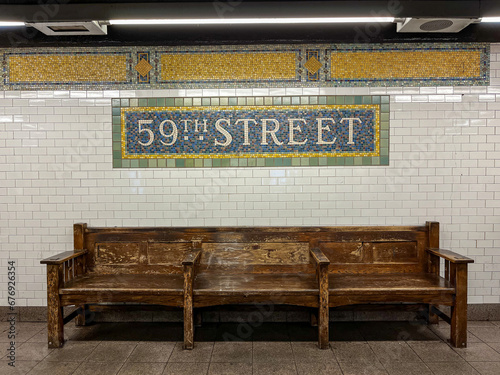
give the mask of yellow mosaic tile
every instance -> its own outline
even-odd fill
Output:
[[[135,66],[135,70],[140,74],[143,76],[145,76],[153,69],[152,65],[143,58],[142,58],[139,63]]]
[[[481,56],[480,51],[391,51],[387,52],[331,52],[331,77],[337,79],[376,79],[399,78],[431,78],[476,77],[480,76]]]
[[[322,66],[322,65],[318,60],[317,58],[313,56],[304,64],[304,66],[311,74],[315,74]]]
[[[296,76],[296,57],[295,53],[284,52],[262,53],[194,53],[172,54],[166,53],[161,56],[161,78],[165,81],[177,81],[236,80],[294,79]]]
[[[125,55],[70,55],[48,54],[46,55],[14,55],[9,57],[9,69],[10,73],[9,78],[11,82],[125,82],[127,75],[127,60]]]

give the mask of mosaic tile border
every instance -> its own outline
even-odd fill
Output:
[[[490,45],[485,43],[402,43],[398,44],[340,44],[278,45],[215,46],[179,47],[115,47],[0,49],[0,61],[2,68],[2,78],[0,82],[0,90],[55,90],[146,89],[254,88],[282,87],[287,88],[327,87],[446,86],[482,86],[489,85],[490,75]],[[479,54],[479,59],[475,59],[469,69],[478,73],[473,75],[457,76],[458,67],[451,66],[446,77],[421,76],[381,78],[376,76],[378,67],[361,66],[362,73],[367,69],[369,78],[335,78],[335,72],[338,66],[332,66],[332,52],[356,52],[370,54],[381,52],[396,54],[414,51],[449,52],[469,54],[474,53]],[[40,81],[27,81],[11,82],[10,59],[15,56],[58,55],[116,55],[126,56],[126,71],[120,74],[127,76],[125,81],[117,82],[116,77],[110,77],[107,81],[93,80],[90,72],[87,80],[55,82],[43,79],[43,73],[31,72],[36,76],[42,76]],[[163,79],[162,58],[175,55],[184,56],[189,64],[189,56],[212,55],[221,55],[220,68],[213,77],[209,77],[211,64],[207,64],[208,72],[202,73],[185,68],[187,72],[193,73],[190,79]],[[228,64],[224,65],[224,54],[236,59],[243,54],[248,54],[250,65],[241,71],[255,70],[255,75],[246,75],[240,72],[240,76],[235,78],[231,71],[223,71]],[[269,53],[269,61],[260,61],[258,66],[252,65],[251,60]],[[439,65],[439,61],[430,61],[431,67],[421,67],[423,72]],[[287,69],[288,74],[275,74]],[[279,63],[283,60],[287,62],[286,66]],[[284,56],[282,60],[276,58],[279,55]],[[30,70],[38,67],[29,65]],[[55,65],[52,69],[61,69]],[[392,62],[384,62],[390,66]],[[399,61],[396,56],[393,61]]]
[[[198,97],[182,98],[178,97],[162,98],[148,98],[112,99],[112,142],[113,168],[204,168],[235,167],[283,167],[306,166],[379,166],[389,165],[389,138],[390,96],[300,96],[238,97]],[[380,106],[379,125],[379,144],[380,156],[361,156],[279,157],[270,156],[262,157],[222,157],[213,159],[206,157],[181,157],[171,158],[153,157],[144,157],[124,158],[122,154],[122,108],[145,109],[171,107],[208,107],[261,106],[284,107],[294,105],[368,105],[371,104]]]

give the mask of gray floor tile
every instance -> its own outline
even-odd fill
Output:
[[[284,362],[266,363],[260,362],[262,363],[253,363],[253,375],[266,375],[270,374],[279,375],[297,375],[297,370],[294,362]]]
[[[496,375],[500,374],[500,362],[470,362],[469,364],[473,367],[482,375]]]
[[[213,350],[211,358],[211,362],[219,362],[234,363],[245,362],[252,363],[252,342],[216,342]]]
[[[27,360],[25,361],[35,360],[40,361],[44,359],[47,355],[51,353],[53,349],[48,349],[47,344],[45,343],[24,343],[20,344],[16,351],[16,360],[22,361]]]
[[[29,373],[29,375],[48,375],[46,374],[55,375],[66,375],[73,374],[75,370],[80,364],[76,362],[56,362],[40,361]]]
[[[484,342],[489,343],[500,343],[500,327],[495,326],[497,327],[470,327],[468,330],[477,337]]]
[[[48,361],[78,362],[81,362],[85,360],[95,348],[99,344],[92,342],[66,342],[62,348],[55,349],[51,351],[45,360]]]
[[[424,362],[442,362],[463,361],[463,359],[444,342],[408,342],[408,344]]]
[[[467,323],[469,328],[472,327],[488,327],[495,326],[495,324],[491,321],[468,321]]]
[[[48,337],[47,330],[48,329],[44,328],[27,340],[26,342],[43,342],[47,343],[48,341]]]
[[[82,362],[78,367],[74,373],[74,375],[116,375],[120,369],[124,364],[120,362]]]
[[[500,362],[500,354],[485,343],[468,343],[468,347],[463,349],[459,349],[455,348],[454,349],[459,355],[467,361],[473,361],[477,362],[481,361],[486,362]]]
[[[491,321],[491,323],[495,325],[500,327],[500,321]]]
[[[435,375],[480,375],[471,365],[466,362],[434,362],[432,363],[427,363],[427,365]]]
[[[8,365],[8,361],[0,361],[0,374],[9,375],[22,375],[26,374],[40,362],[36,361],[18,361],[16,360],[14,364],[16,365],[13,367]]]
[[[381,363],[402,362],[421,362],[421,360],[410,347],[406,342],[394,341],[381,341],[379,342],[370,342],[368,343],[371,348]]]
[[[121,368],[118,375],[162,375],[164,369],[167,363],[150,363],[130,362],[126,362]]]
[[[236,375],[234,374],[243,375],[252,375],[252,363],[235,363],[211,362],[209,368],[208,375]]]
[[[209,362],[185,363],[181,363],[178,362],[174,363],[168,363],[162,375],[206,375],[208,372]]]
[[[127,359],[134,349],[138,343],[131,342],[107,341],[99,343],[86,359],[86,361],[93,362],[123,362]]]
[[[175,342],[139,342],[129,357],[127,361],[134,362],[168,362],[171,354],[175,346]]]
[[[500,353],[500,343],[489,343],[488,346],[489,346],[495,350],[496,352]]]
[[[17,322],[14,327],[15,331],[16,341],[18,343],[24,343],[37,334],[42,330],[43,330],[46,324],[41,325],[40,323],[21,323]],[[8,337],[8,334],[10,327],[6,327],[8,328],[0,335],[0,343],[7,343],[12,340]]]
[[[344,375],[389,375],[383,366],[383,365],[377,362],[373,363],[358,363],[342,362],[338,362]]]
[[[370,346],[367,342],[335,342],[330,345],[338,362],[361,363],[369,363],[378,362],[377,358]]]
[[[449,342],[451,333],[450,328],[450,326],[446,324],[442,324],[438,326],[432,326],[431,325],[429,329],[433,331],[440,339],[446,342]],[[470,342],[482,342],[482,341],[470,332],[468,332],[467,337],[467,341]]]
[[[210,362],[211,355],[213,350],[214,344],[213,342],[203,342],[195,343],[194,349],[190,350],[183,350],[183,343],[180,342],[176,344],[168,362]]]
[[[279,361],[280,362],[284,362],[293,361],[294,359],[291,343],[287,341],[288,342],[253,342],[253,363],[266,363]]]
[[[320,363],[326,362],[330,362],[335,359],[332,351],[328,349],[325,350],[319,349],[316,342],[292,342],[292,348],[294,357],[296,362],[299,363],[317,362]]]
[[[322,363],[296,363],[297,370],[299,375],[342,375],[342,372],[338,363],[332,360],[331,362],[327,363],[326,362]]]
[[[431,370],[422,362],[391,362],[389,363],[384,363],[384,366],[389,375],[432,375]]]

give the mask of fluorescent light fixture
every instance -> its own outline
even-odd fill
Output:
[[[500,22],[500,17],[483,17],[481,20],[481,22],[492,23],[496,22]]]
[[[109,25],[214,25],[237,24],[316,24],[339,23],[368,23],[372,22],[387,23],[394,23],[394,17],[318,17],[316,18],[227,18],[205,19],[123,19],[109,20]]]
[[[25,26],[25,23],[23,22],[8,22],[0,21],[0,27],[12,27]]]

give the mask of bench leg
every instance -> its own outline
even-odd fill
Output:
[[[455,280],[456,294],[455,304],[452,306],[451,319],[451,330],[450,339],[452,347],[463,348],[467,347],[467,264],[453,264],[451,268],[451,274],[452,280]]]
[[[318,323],[318,345],[320,349],[329,349],[329,302],[328,279],[328,265],[323,265],[319,267],[317,275],[319,283],[319,300]]]
[[[310,325],[313,327],[317,327],[318,325],[318,313],[315,311],[311,311],[310,314]]]
[[[194,325],[192,307],[190,308],[186,306],[184,308],[184,349],[193,349],[194,347]]]
[[[197,327],[201,327],[203,321],[202,312],[197,309],[194,313],[194,326]]]
[[[428,305],[428,310],[427,323],[430,324],[439,324],[439,316],[433,313],[432,310],[432,305]]]
[[[183,305],[184,313],[184,349],[194,349],[194,330],[193,307],[193,266],[185,266],[184,271],[184,307]]]
[[[57,265],[48,265],[47,270],[47,280],[48,312],[48,348],[58,348],[63,346],[64,340],[64,334],[63,311],[60,300],[59,291],[59,280],[62,279],[62,269]]]
[[[75,321],[75,326],[84,326],[90,323],[90,312],[89,305],[85,304],[81,306],[80,305],[81,312],[76,316]]]

